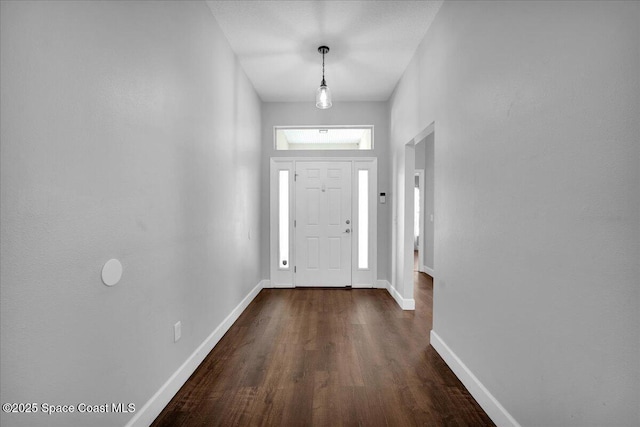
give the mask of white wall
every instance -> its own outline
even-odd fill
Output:
[[[269,158],[275,157],[378,157],[378,193],[387,192],[387,204],[378,204],[378,279],[390,280],[390,224],[391,200],[389,149],[388,107],[386,102],[335,102],[329,110],[321,110],[316,108],[312,97],[308,103],[262,103],[262,142],[263,146],[262,157],[262,252],[269,254]],[[374,150],[340,151],[278,151],[274,149],[273,126],[315,126],[317,125],[374,125]],[[264,255],[262,265],[262,273],[264,277],[269,277],[269,256]]]
[[[435,260],[434,331],[522,426],[636,426],[639,421],[639,355],[640,163],[639,158],[640,76],[639,40],[640,4],[636,2],[517,2],[445,2],[390,100],[394,188],[403,182],[404,145],[435,121]],[[403,229],[400,223],[394,230],[394,251],[403,246]],[[395,197],[396,217],[403,218],[404,205]]]
[[[260,280],[260,102],[206,5],[198,2],[1,2],[1,10],[1,373],[1,402],[41,402],[59,404],[132,402],[139,410]],[[1,413],[2,426],[123,426],[132,414],[21,415]],[[114,256],[125,266],[122,281],[112,289],[101,284],[100,274],[103,263]],[[173,344],[173,323],[182,320],[182,340]]]

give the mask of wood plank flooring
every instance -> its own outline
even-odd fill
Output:
[[[432,278],[416,271],[416,311],[402,311],[385,289],[263,289],[154,422],[153,426],[333,426],[494,426],[492,422],[429,344],[429,333],[432,323]]]

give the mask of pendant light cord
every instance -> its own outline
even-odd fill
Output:
[[[322,74],[323,78],[322,81],[322,85],[326,85],[324,71],[325,73],[325,54],[324,49],[322,53],[323,58],[322,67]]]

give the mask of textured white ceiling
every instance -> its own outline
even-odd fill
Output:
[[[315,92],[320,83],[322,57],[317,51],[317,46],[326,45],[332,50],[325,56],[325,76],[332,93],[334,102],[347,101],[384,101],[388,99],[444,0],[428,1],[221,1],[208,0],[208,4],[248,76],[262,100],[268,102],[315,101]]]

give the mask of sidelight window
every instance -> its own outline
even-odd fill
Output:
[[[369,266],[369,238],[369,170],[359,170],[358,173],[358,269],[367,269]]]
[[[279,261],[278,265],[280,269],[289,269],[289,215],[290,209],[289,205],[290,201],[289,192],[289,170],[279,170],[279,209],[278,213],[279,217]]]

